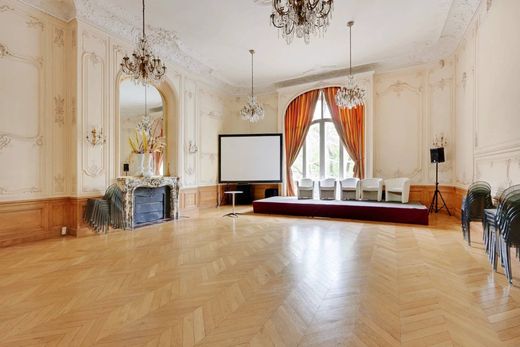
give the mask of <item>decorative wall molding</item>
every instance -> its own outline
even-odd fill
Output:
[[[14,11],[14,8],[11,7],[7,5],[0,5],[0,14],[1,12]]]
[[[382,107],[382,103],[395,102],[403,103],[403,100],[397,101],[391,101],[406,98],[405,100],[413,100],[409,102],[415,108],[408,111],[413,113],[408,120],[416,122],[406,133],[403,133],[402,123],[398,121],[392,121],[392,117],[400,116],[404,116],[404,110],[390,109],[376,109],[376,123],[373,128],[380,134],[374,134],[375,158],[374,162],[376,166],[374,172],[376,176],[388,178],[393,177],[407,177],[416,182],[422,181],[424,169],[423,164],[423,137],[424,111],[425,107],[424,100],[424,88],[425,79],[423,70],[412,70],[406,70],[399,73],[391,73],[386,76],[381,74],[376,80],[376,91],[375,108]],[[389,152],[380,153],[386,149],[381,143],[381,137],[386,138],[398,130],[400,131],[399,139],[407,139],[410,151],[406,157],[411,161],[407,162],[408,170],[402,167],[396,166],[395,157],[395,153]],[[383,160],[390,155],[394,158],[391,166]],[[393,126],[397,128],[390,128]]]
[[[0,58],[2,58],[6,56],[10,55],[10,53],[6,45],[1,43],[0,44]]]
[[[37,18],[32,16],[30,16],[30,18],[26,23],[29,28],[36,28],[40,30],[41,31],[43,31],[45,27],[44,23]]]
[[[12,138],[6,135],[0,135],[0,151],[5,148],[11,143],[12,139]]]
[[[55,119],[55,123],[59,125],[59,126],[63,126],[65,122],[64,113],[65,115],[65,99],[59,95],[56,97],[54,97],[54,105]]]
[[[64,45],[64,31],[63,29],[55,28],[54,35],[54,41],[53,39],[54,44],[58,47],[63,47]]]

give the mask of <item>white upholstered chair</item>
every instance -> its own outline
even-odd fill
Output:
[[[330,178],[326,178],[328,179],[324,179],[319,182],[319,189],[320,199],[323,200],[335,200],[336,198],[336,189],[337,183],[336,179]]]
[[[379,178],[372,178],[368,179],[363,179],[361,182],[361,199],[363,200],[382,201],[383,183],[383,179]]]
[[[341,200],[359,200],[360,198],[360,180],[357,178],[348,178],[341,181],[340,182],[341,196]]]
[[[296,182],[297,184],[297,195],[298,199],[313,199],[314,184],[314,180],[304,178]]]
[[[408,203],[409,199],[410,187],[410,180],[407,178],[396,178],[392,179],[388,179],[384,181],[385,189],[385,201],[397,201],[403,203]]]

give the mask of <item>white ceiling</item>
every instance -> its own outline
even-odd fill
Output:
[[[183,67],[197,72],[230,87],[241,88],[250,84],[250,59],[248,50],[254,48],[257,52],[255,59],[255,79],[258,86],[266,88],[288,80],[297,79],[343,69],[347,67],[347,21],[356,20],[353,30],[353,65],[403,66],[421,63],[451,54],[461,38],[481,0],[335,0],[332,22],[324,38],[313,38],[308,46],[296,39],[289,47],[278,35],[276,29],[269,24],[272,0],[147,0],[147,18],[150,36],[155,38],[157,51]],[[140,24],[141,0],[74,0],[77,16],[131,40]],[[46,1],[51,3],[73,0],[25,0],[40,3]]]

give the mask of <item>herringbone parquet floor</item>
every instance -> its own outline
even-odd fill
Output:
[[[479,243],[470,248],[462,240],[457,220],[446,217],[435,218],[431,227],[418,227],[324,220],[245,215],[236,220],[220,217],[227,209],[213,209],[187,219],[133,232],[120,232],[80,239],[69,238],[29,244],[0,250],[0,346],[269,346],[520,346],[520,276],[515,268],[516,286],[509,287],[503,275],[492,273]]]

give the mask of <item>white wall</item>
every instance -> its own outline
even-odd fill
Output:
[[[497,189],[520,183],[520,85],[517,80],[520,75],[520,47],[518,43],[520,2],[516,0],[483,1],[466,35],[455,55],[457,88],[456,98],[457,108],[457,152],[456,183],[466,185],[474,180],[487,180]]]
[[[443,183],[452,183],[455,158],[453,124],[454,126],[454,86],[453,77],[454,65],[452,59],[433,64],[377,74],[375,78],[374,145],[374,175],[378,177],[409,177],[415,184],[431,184],[435,182],[435,166],[430,163],[430,155],[429,150],[432,146],[435,137],[445,136],[448,142],[446,149],[446,163],[439,165],[439,181]]]
[[[227,109],[227,114],[225,118],[224,129],[227,133],[273,133],[278,132],[278,93],[269,93],[265,94],[257,95],[257,101],[264,107],[264,119],[256,123],[252,123],[244,120],[240,117],[240,111],[247,102],[248,100],[248,96],[237,96],[230,98]]]
[[[77,186],[75,192],[78,196],[101,194],[119,173],[117,157],[119,143],[117,122],[119,110],[117,96],[119,76],[119,65],[125,53],[131,51],[132,47],[127,43],[118,40],[86,23],[73,22],[77,40],[77,56],[76,85],[78,121],[74,131],[78,157],[76,170],[77,174]],[[157,88],[165,95],[168,112],[168,156],[166,160],[171,174],[180,177],[183,187],[195,187],[203,185],[213,185],[217,183],[217,134],[221,132],[226,100],[226,95],[206,84],[201,78],[175,68],[174,64],[168,62],[168,71],[165,83]],[[106,145],[101,147],[92,147],[84,139],[87,133],[93,126],[108,129],[105,133],[110,134]]]
[[[70,105],[66,77],[68,44],[70,37],[66,24],[16,1],[6,0],[0,5],[0,200],[16,200],[69,195],[72,181],[67,169],[67,159],[70,153],[67,144],[67,130],[70,123]]]
[[[430,162],[429,151],[434,138],[443,135],[451,142],[447,148],[447,163],[440,165],[440,182],[452,184],[455,160],[454,119],[455,110],[453,73],[454,69],[453,58],[437,63],[381,73],[365,73],[357,76],[360,84],[368,91],[366,128],[367,132],[367,176],[389,177],[410,177],[415,184],[432,184],[435,180],[435,168]],[[342,84],[346,79],[342,77],[333,79],[288,87],[278,90],[277,94],[263,95],[259,98],[264,104],[266,112],[266,119],[256,124],[251,124],[240,119],[239,112],[246,98],[235,98],[225,123],[225,131],[238,133],[269,132],[283,131],[283,119],[287,105],[297,96],[308,90]]]
[[[96,196],[102,194],[119,173],[118,157],[119,141],[119,111],[118,102],[119,64],[124,54],[132,50],[132,43],[124,42],[86,23],[74,20],[66,23],[14,0],[5,0],[0,8],[0,200],[10,201],[61,196]],[[222,131],[228,96],[222,91],[207,84],[204,78],[176,68],[168,61],[167,83],[159,87],[167,90],[168,116],[168,159],[171,174],[180,176],[183,187],[194,187],[217,184],[217,134]],[[103,128],[108,142],[103,146],[92,147],[85,139],[92,127]]]

